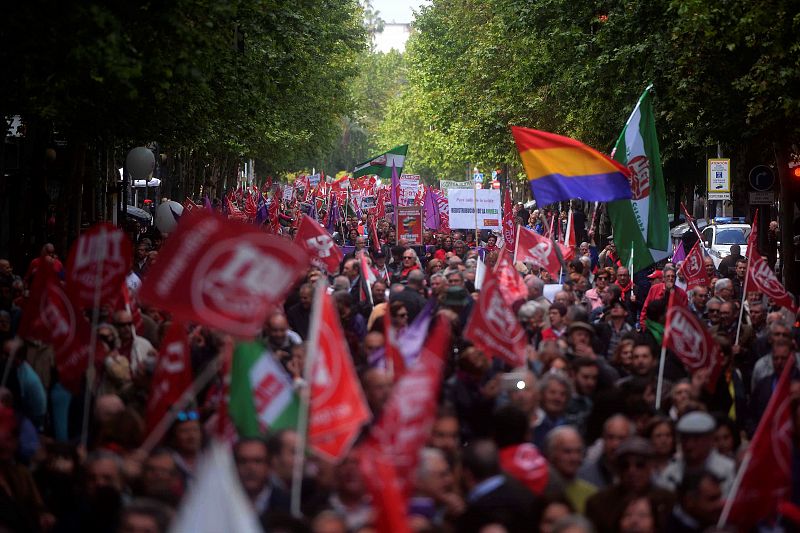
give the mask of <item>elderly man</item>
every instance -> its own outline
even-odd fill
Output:
[[[670,491],[654,486],[652,482],[654,451],[651,442],[638,436],[632,436],[619,444],[613,455],[613,469],[618,477],[618,481],[597,493],[588,500],[586,506],[586,515],[595,525],[598,531],[613,531],[618,528],[614,518],[621,515],[627,502],[634,497],[647,497],[654,506],[656,523],[663,523],[670,511],[675,500],[674,494]]]
[[[541,407],[545,415],[544,419],[540,421],[534,429],[533,436],[533,442],[541,449],[544,445],[548,434],[552,429],[566,424],[566,411],[569,400],[572,396],[572,384],[567,377],[559,373],[548,373],[541,380],[540,389]]]
[[[120,341],[119,353],[127,357],[130,361],[131,371],[135,374],[140,374],[146,370],[149,365],[153,365],[157,356],[157,352],[151,343],[143,337],[135,335],[135,326],[130,312],[123,310],[118,310],[113,315],[113,324],[116,328]]]
[[[707,287],[703,286],[697,286],[689,292],[689,309],[702,323],[707,321],[707,311],[706,307],[709,299],[709,291]]]
[[[719,299],[726,302],[734,300],[734,291],[733,284],[731,280],[727,278],[721,278],[716,281],[714,285],[714,296]]]
[[[419,455],[419,462],[414,482],[415,494],[412,505],[421,505],[428,506],[434,510],[432,520],[434,524],[439,526],[443,525],[445,516],[457,516],[465,510],[465,504],[458,491],[456,479],[444,453],[440,450],[435,448],[423,448]]]
[[[614,482],[615,472],[615,462],[617,450],[624,441],[635,435],[635,427],[632,421],[623,415],[617,414],[607,419],[603,426],[602,438],[602,453],[597,459],[583,463],[578,473],[578,477],[600,489],[608,487]]]
[[[562,426],[552,430],[547,437],[545,450],[551,466],[551,477],[555,486],[559,488],[576,512],[583,514],[587,500],[597,492],[597,487],[578,477],[578,473],[584,456],[584,443],[576,428],[569,426]]]
[[[706,469],[713,473],[721,481],[723,494],[727,494],[733,482],[735,471],[735,465],[734,461],[720,454],[714,447],[714,432],[716,428],[716,423],[713,417],[706,412],[698,411],[692,411],[682,416],[676,425],[681,451],[681,457],[672,460],[657,478],[656,483],[667,490],[675,490],[682,482],[686,473]]]

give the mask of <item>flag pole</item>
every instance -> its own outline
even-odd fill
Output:
[[[297,428],[298,438],[295,454],[292,477],[290,509],[292,515],[297,518],[301,518],[301,502],[302,476],[304,468],[305,449],[307,441],[308,418],[309,414],[311,373],[319,342],[319,326],[322,308],[322,299],[325,295],[326,285],[324,276],[318,281],[315,292],[315,297],[310,318],[310,328],[308,340],[308,345],[315,348],[308,351],[305,361],[303,373],[304,382],[299,388],[300,400],[298,414],[298,424]]]
[[[670,292],[667,311],[667,321],[663,335],[660,357],[656,392],[655,409],[659,410],[661,406],[661,399],[662,393],[664,372],[665,368],[666,346],[666,340],[670,331],[672,326],[669,316],[669,310],[672,306],[674,302],[674,295],[675,293],[674,288]]]
[[[139,448],[147,456],[163,437],[177,416],[191,401],[211,380],[216,374],[219,369],[220,363],[223,359],[222,355],[217,355],[194,380],[192,384],[188,387],[170,409],[159,421],[153,428],[143,443]],[[227,340],[225,346],[229,347],[222,350],[230,350],[230,346],[231,340]]]
[[[749,448],[745,453],[745,455],[735,477],[728,495],[725,500],[724,506],[717,524],[717,528],[723,528],[726,524],[731,511],[744,476],[751,462],[752,454]]]
[[[752,253],[752,249],[756,241],[754,240],[752,244],[748,245],[748,250],[746,259],[747,261],[747,268],[744,282],[742,288],[742,294],[735,340],[734,344],[738,345],[739,343],[741,327],[743,319],[744,306],[746,298],[748,281],[749,277],[750,263]],[[753,219],[757,221],[758,213],[758,208]],[[754,228],[751,228],[751,234]]]
[[[475,232],[475,245],[477,249],[479,243],[478,234],[478,224],[477,201],[477,188],[473,179],[473,206],[474,210]]]
[[[516,260],[519,247],[518,245],[520,233],[520,225],[516,225],[515,239],[515,243],[512,261],[514,263],[516,263]]]
[[[661,399],[663,383],[663,380],[665,365],[666,347],[662,342],[662,346],[660,355],[659,370],[658,374],[656,394],[655,405],[655,409],[659,411],[661,404]],[[666,330],[664,334],[666,337]]]
[[[94,383],[95,371],[94,367],[96,355],[97,329],[99,318],[101,294],[100,290],[102,281],[105,256],[107,249],[104,237],[97,240],[103,244],[95,247],[96,261],[97,265],[93,298],[93,304],[91,324],[90,339],[88,354],[88,362],[86,372],[85,389],[83,407],[83,414],[80,445],[85,450],[87,449],[91,398]],[[105,230],[101,230],[101,236],[105,237]]]

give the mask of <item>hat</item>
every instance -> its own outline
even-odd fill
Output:
[[[577,322],[572,322],[569,326],[567,330],[567,335],[569,335],[573,332],[577,330],[582,330],[586,331],[591,334],[594,334],[595,332],[594,328],[589,324],[585,322],[579,321],[575,321]]]
[[[615,459],[619,459],[627,455],[637,455],[646,457],[650,457],[654,455],[654,450],[650,441],[639,436],[632,436],[621,443],[615,453]]]
[[[681,417],[676,426],[677,432],[683,434],[701,435],[710,433],[714,431],[716,427],[715,419],[708,413],[700,411],[693,411]]]
[[[452,286],[454,287],[448,287],[445,292],[445,296],[442,305],[444,306],[463,307],[467,305],[469,296],[467,291],[462,287]]]
[[[371,255],[373,259],[380,259],[384,258],[385,260],[386,256],[385,253],[381,251],[374,251]]]
[[[659,279],[663,278],[663,271],[661,270],[654,270],[652,274],[648,275],[648,279],[654,280],[655,279]]]

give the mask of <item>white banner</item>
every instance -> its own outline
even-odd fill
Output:
[[[313,188],[317,186],[319,184],[320,180],[320,174],[314,174],[308,176],[308,180],[309,186]]]
[[[500,191],[495,189],[448,189],[448,202],[449,226],[454,229],[475,229],[476,218],[475,210],[477,206],[477,219],[478,229],[501,230],[501,198]]]
[[[293,199],[294,191],[294,187],[292,186],[286,186],[283,191],[283,201],[289,202]]]
[[[403,206],[413,205],[415,199],[418,191],[420,180],[420,175],[408,175],[402,174],[399,179],[400,183],[400,195],[399,204]]]

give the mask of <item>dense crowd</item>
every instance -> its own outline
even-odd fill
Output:
[[[674,264],[662,264],[633,275],[619,259],[612,238],[598,244],[585,214],[575,211],[576,253],[558,278],[529,264],[515,263],[529,294],[514,309],[527,337],[526,366],[512,368],[464,339],[464,328],[480,297],[480,262],[492,269],[500,251],[497,235],[471,231],[425,232],[423,245],[411,246],[395,241],[393,224],[381,219],[371,239],[367,218],[347,217],[337,236],[345,254],[337,276],[312,266],[282,306],[268,318],[258,339],[294,380],[301,381],[315,284],[326,275],[374,424],[390,396],[395,378],[382,357],[387,325],[402,333],[433,300],[436,313],[452,323],[453,336],[432,431],[420,454],[407,511],[412,531],[540,532],[700,532],[715,525],[734,479],[741,454],[757,427],[783,368],[796,353],[800,334],[795,317],[755,292],[742,296],[747,264],[737,248],[717,266],[707,257],[705,267],[710,283],[687,292]],[[97,338],[107,347],[91,395],[88,446],[79,446],[84,402],[60,383],[51,346],[15,336],[30,285],[43,261],[64,272],[55,247],[48,243],[24,271],[0,259],[0,338],[4,343],[3,386],[0,390],[0,528],[5,531],[164,532],[192,483],[203,451],[218,424],[224,386],[221,370],[188,408],[178,413],[165,437],[152,450],[141,449],[146,434],[143,420],[153,368],[171,316],[152,305],[100,310]],[[298,433],[288,429],[233,441],[232,451],[241,485],[267,531],[359,532],[374,531],[375,509],[353,456],[334,465],[310,455],[305,466],[301,518],[290,516],[290,492]],[[656,411],[657,377],[669,295],[685,304],[712,331],[724,357],[723,370],[710,388],[708,371],[689,373],[674,353],[666,351],[660,406]],[[127,283],[133,296],[159,257],[162,237],[152,230],[134,235],[134,264]],[[195,376],[221,351],[225,336],[211,328],[192,325],[187,331]],[[547,230],[549,214],[518,208],[517,222],[541,234]],[[366,253],[373,280],[364,295],[361,255]],[[282,213],[281,232],[291,240],[295,213]],[[791,403],[793,419],[800,421],[800,402]],[[773,527],[794,528],[785,518]],[[800,504],[800,486],[790,500]],[[739,332],[740,301],[745,307]],[[800,427],[793,442],[800,447]]]

